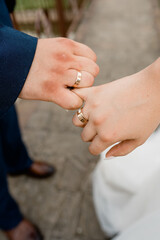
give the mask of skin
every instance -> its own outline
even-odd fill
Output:
[[[160,122],[160,59],[157,59],[155,62],[143,70],[137,73],[115,81],[110,83],[95,87],[83,89],[76,89],[73,91],[85,101],[85,105],[82,111],[85,118],[88,119],[88,123],[84,125],[80,122],[76,114],[74,115],[73,120],[74,125],[80,127],[84,127],[81,135],[84,142],[91,142],[89,149],[92,154],[97,155],[107,148],[115,144],[106,155],[106,157],[121,156],[128,154],[136,148],[144,143],[157,127]]]
[[[94,52],[87,46],[77,42],[64,38],[54,38],[52,39],[42,39],[38,40],[37,48],[33,62],[26,80],[23,88],[19,96],[19,97],[23,99],[36,100],[48,101],[53,102],[57,104],[65,109],[75,109],[79,108],[82,104],[82,99],[69,89],[67,88],[73,86],[76,80],[77,76],[77,71],[81,71],[82,75],[82,79],[80,85],[77,86],[81,88],[93,86],[94,79],[97,75],[99,71],[99,67],[96,63],[96,56]]]

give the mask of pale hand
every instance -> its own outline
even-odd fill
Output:
[[[25,82],[24,86],[19,96],[20,98],[25,99],[39,100],[46,101],[50,101],[55,103],[66,109],[75,109],[81,106],[82,102],[81,98],[67,88],[73,86],[76,80],[78,70],[82,73],[82,79],[80,85],[77,87],[87,87],[91,86],[94,82],[94,77],[96,77],[99,71],[99,68],[95,62],[96,60],[96,56],[94,52],[88,47],[84,45],[74,41],[68,39],[62,38],[54,38],[52,39],[44,39],[38,40],[37,48],[33,62],[27,78]]]
[[[85,101],[85,105],[82,111],[85,118],[89,120],[85,127],[79,120],[76,114],[73,119],[73,122],[76,126],[83,127],[82,138],[85,142],[91,141],[89,149],[92,154],[96,155],[102,152],[102,151],[116,143],[118,143],[110,149],[106,156],[106,157],[126,155],[145,142],[155,129],[156,129],[160,122],[160,61],[159,59],[148,67],[140,72],[116,81],[101,86],[83,89],[76,89],[73,91]]]

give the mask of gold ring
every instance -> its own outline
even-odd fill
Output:
[[[85,123],[89,122],[88,121],[84,116],[82,112],[82,109],[84,108],[80,108],[77,112],[77,116],[80,121],[85,124]]]
[[[77,74],[77,78],[74,85],[78,85],[77,86],[80,84],[82,77],[82,73],[78,71]]]

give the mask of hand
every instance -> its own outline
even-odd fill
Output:
[[[72,87],[76,81],[77,75],[77,71],[81,71],[82,75],[82,79],[80,85],[77,87],[88,87],[93,85],[94,79],[97,75],[99,71],[99,68],[95,62],[96,60],[96,56],[94,52],[88,47],[84,45],[74,41],[68,39],[62,38],[56,38],[52,39],[44,39],[38,40],[37,48],[33,62],[29,73],[23,88],[19,96],[20,98],[27,99],[49,101],[53,102],[57,104],[66,109],[75,109],[81,106],[82,102],[81,98],[66,87]]]
[[[81,122],[80,122],[76,114],[73,119],[73,122],[76,126],[83,127],[82,136],[83,141],[91,141],[89,148],[90,152],[96,155],[111,146],[112,147],[107,154],[106,157],[126,155],[145,142],[155,129],[156,129],[160,122],[160,61],[159,59],[148,67],[140,72],[130,76],[101,86],[83,89],[76,89],[73,91],[85,101],[85,105],[82,111],[85,118],[89,120],[85,127]],[[115,142],[118,145],[112,146]]]

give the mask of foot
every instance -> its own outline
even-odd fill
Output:
[[[55,174],[56,170],[54,167],[48,164],[43,162],[42,162],[37,161],[33,162],[29,169],[24,170],[19,172],[12,173],[9,175],[14,176],[15,176],[24,174],[35,178],[46,178],[51,176]]]
[[[43,240],[43,237],[39,229],[30,222],[26,220],[22,220],[19,224],[19,225],[14,228],[13,229],[8,231],[4,231],[5,234],[9,240]]]
[[[46,163],[42,162],[34,161],[36,162],[33,162],[31,166],[26,172],[27,175],[37,178],[46,178],[52,176],[56,171],[56,169],[52,166]]]

